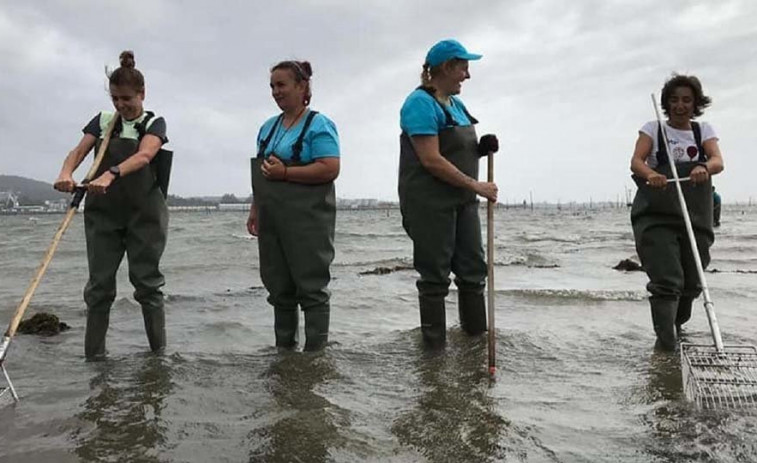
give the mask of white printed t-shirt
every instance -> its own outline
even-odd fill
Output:
[[[677,163],[697,161],[699,154],[696,144],[694,134],[692,130],[680,130],[667,125],[666,132],[668,136],[673,159]],[[657,153],[659,149],[658,142],[658,134],[659,126],[657,120],[646,122],[639,131],[651,137],[653,141],[652,151],[646,159],[646,164],[651,168],[656,168],[658,164],[657,157]],[[714,130],[710,124],[706,122],[699,122],[701,133],[701,142],[703,143],[708,140],[718,138]]]

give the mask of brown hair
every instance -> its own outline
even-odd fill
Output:
[[[439,76],[443,71],[445,66],[450,65],[455,66],[462,62],[466,61],[461,59],[456,58],[452,58],[435,66],[431,66],[427,63],[424,63],[422,67],[421,80],[421,86],[425,88],[433,89],[430,83],[433,78]]]
[[[121,66],[108,75],[110,85],[119,86],[128,86],[138,92],[144,91],[145,84],[144,82],[144,78],[141,72],[135,68],[135,61],[133,51],[128,50],[122,52],[119,58]]]
[[[284,69],[290,70],[294,78],[295,82],[300,83],[305,82],[306,87],[304,101],[305,106],[309,105],[312,97],[312,94],[310,84],[310,79],[312,76],[312,67],[308,61],[282,61],[272,67],[270,71],[272,73],[277,70]]]
[[[702,116],[704,108],[708,107],[712,101],[709,96],[704,95],[701,83],[697,77],[693,76],[683,75],[674,73],[664,84],[661,94],[661,105],[665,115],[669,117],[669,100],[677,87],[687,87],[691,89],[694,95],[695,108],[694,106],[693,117]]]

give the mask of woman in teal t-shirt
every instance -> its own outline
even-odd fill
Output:
[[[277,347],[290,348],[296,346],[299,318],[298,307],[303,310],[305,319],[305,350],[319,350],[327,344],[330,312],[330,295],[327,288],[330,280],[330,265],[334,257],[334,232],[336,211],[334,182],[339,172],[339,144],[336,125],[324,115],[309,109],[311,96],[310,81],[312,70],[309,62],[285,61],[272,67],[270,82],[273,97],[282,113],[267,120],[260,129],[257,139],[257,156],[252,159],[252,177],[253,199],[247,224],[248,232],[258,237],[261,279],[269,293],[268,301],[274,308],[274,328]]]
[[[460,93],[462,83],[470,77],[468,61],[480,59],[481,55],[471,54],[456,40],[442,40],[429,50],[423,68],[422,85],[408,96],[401,110],[400,124],[402,129],[399,177],[399,194],[403,225],[413,242],[413,263],[420,276],[417,282],[422,334],[425,343],[433,347],[444,345],[446,336],[445,297],[449,292],[450,272],[455,272],[455,283],[458,289],[458,304],[461,326],[469,335],[476,335],[486,331],[486,313],[483,293],[487,271],[482,245],[477,195],[495,202],[497,197],[497,186],[493,183],[478,181],[479,157],[499,150],[495,135],[484,135],[479,142],[474,126],[476,121],[456,95]]]

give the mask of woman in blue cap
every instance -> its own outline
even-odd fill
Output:
[[[334,181],[338,175],[340,150],[336,126],[328,117],[310,109],[312,68],[308,61],[282,61],[271,69],[270,84],[272,96],[282,112],[268,119],[260,129],[257,139],[257,157],[252,159],[252,177],[253,199],[247,224],[248,232],[258,236],[261,278],[269,294],[268,302],[274,307],[274,326],[276,346],[288,349],[296,345],[299,319],[298,306],[303,310],[305,321],[305,350],[319,350],[327,344],[330,315],[330,295],[327,288],[330,281],[330,265],[334,257],[334,239],[336,208]]]
[[[421,85],[408,96],[401,110],[400,124],[402,128],[399,177],[399,195],[404,228],[413,241],[414,265],[420,276],[417,282],[422,333],[425,344],[434,347],[443,345],[446,339],[445,298],[449,290],[450,272],[454,272],[461,326],[470,336],[486,332],[486,313],[483,293],[487,270],[482,244],[477,195],[492,201],[497,200],[497,186],[493,183],[478,181],[479,157],[498,151],[498,141],[494,135],[485,135],[479,141],[474,126],[477,122],[458,97],[463,81],[469,78],[469,61],[481,59],[481,55],[470,53],[456,40],[443,40],[434,45],[427,53],[421,76]]]

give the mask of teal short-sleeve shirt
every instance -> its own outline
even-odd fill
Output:
[[[313,118],[303,140],[303,147],[300,157],[300,161],[305,164],[310,163],[315,159],[331,157],[340,157],[339,139],[336,124],[324,115],[318,112]],[[264,153],[266,157],[274,152],[280,160],[291,160],[293,156],[293,147],[303,129],[308,114],[306,112],[300,119],[297,124],[286,130],[281,123],[274,129],[275,123],[279,116],[270,117],[262,126],[257,137],[258,152],[262,142],[268,137],[272,129],[274,131]]]

